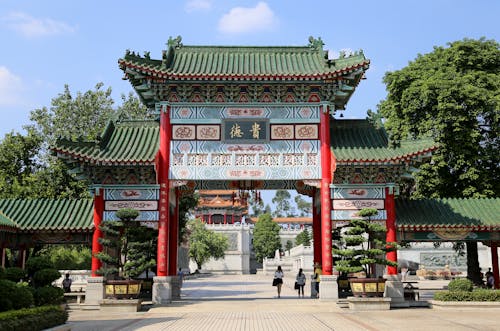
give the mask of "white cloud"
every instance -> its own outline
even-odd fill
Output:
[[[21,79],[17,76],[10,72],[8,68],[4,66],[0,66],[0,106],[11,106],[23,104],[22,93],[23,88]]]
[[[228,14],[225,14],[219,21],[218,30],[224,33],[233,34],[269,30],[274,26],[277,20],[273,12],[265,2],[259,2],[254,8],[236,7],[231,9]]]
[[[209,0],[191,0],[186,2],[185,9],[188,13],[195,11],[202,10],[207,10],[211,9],[213,3]]]
[[[14,12],[3,18],[10,28],[24,36],[30,38],[42,37],[61,34],[72,33],[77,29],[63,22],[56,21],[49,18],[36,18],[21,12]]]

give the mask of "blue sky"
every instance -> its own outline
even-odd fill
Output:
[[[153,58],[160,58],[169,36],[181,35],[185,45],[307,45],[309,36],[321,37],[332,54],[342,49],[362,50],[371,61],[371,67],[347,106],[346,118],[365,116],[367,109],[376,109],[376,104],[386,96],[382,78],[385,72],[402,68],[419,54],[431,52],[434,46],[466,38],[478,38],[482,36],[500,41],[500,25],[497,17],[500,12],[500,0],[486,0],[466,1],[461,0],[379,1],[360,0],[356,1],[293,1],[289,0],[247,1],[212,0],[160,1],[112,1],[0,0],[0,38],[2,49],[0,57],[0,139],[11,130],[21,131],[22,126],[29,123],[29,112],[34,109],[50,105],[50,100],[63,91],[64,84],[68,84],[73,93],[93,89],[98,81],[112,87],[114,99],[119,102],[121,94],[132,90],[128,81],[123,81],[117,62],[127,49],[139,52],[150,51]]]

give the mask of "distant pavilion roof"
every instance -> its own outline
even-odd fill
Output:
[[[357,119],[341,120],[337,119],[332,122],[331,129],[331,147],[336,159],[337,165],[341,164],[360,163],[397,163],[407,161],[415,157],[428,154],[437,148],[437,144],[431,139],[405,140],[401,142],[399,147],[394,148],[390,146],[388,136],[384,128],[378,128],[365,119]]]
[[[15,225],[15,229],[19,232],[54,231],[71,232],[87,232],[93,230],[93,201],[90,199],[0,199],[0,228],[3,228],[4,221],[6,219]],[[12,228],[11,224],[6,225]]]

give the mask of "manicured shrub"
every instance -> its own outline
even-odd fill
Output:
[[[28,275],[33,276],[37,271],[45,269],[55,269],[53,262],[52,262],[48,256],[35,256],[29,258],[26,263],[26,268]]]
[[[25,270],[22,269],[18,267],[10,267],[5,269],[5,279],[7,279],[17,283],[18,282],[22,279],[25,279],[27,275]]]
[[[43,269],[35,272],[33,276],[34,286],[37,287],[42,287],[47,286],[51,284],[56,280],[61,277],[61,275],[59,271],[54,269]]]
[[[10,280],[2,279],[0,282],[0,311],[5,311],[13,309],[27,308],[33,305],[34,301],[33,296],[30,290],[26,285],[18,284]]]
[[[58,287],[49,286],[40,287],[35,289],[34,294],[35,305],[38,306],[54,304],[58,304],[61,303],[64,297],[64,290]]]
[[[58,306],[45,306],[43,307],[39,307],[6,312],[0,313],[0,330],[5,331],[15,331],[19,330],[28,331],[37,331],[42,330],[63,324],[68,320],[68,313]]]
[[[442,291],[434,293],[434,299],[441,301],[470,301],[487,302],[500,301],[500,291],[496,290],[491,290],[482,289],[469,292],[471,291]]]
[[[448,290],[452,292],[457,291],[467,291],[471,292],[473,288],[473,284],[472,281],[466,278],[459,278],[453,280],[449,282],[448,286]]]

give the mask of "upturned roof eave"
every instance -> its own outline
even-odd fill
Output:
[[[349,158],[349,159],[336,158],[337,165],[348,165],[354,163],[367,163],[374,164],[372,163],[385,164],[390,163],[394,164],[395,163],[399,163],[402,161],[407,161],[411,160],[420,155],[424,155],[435,150],[439,147],[437,145],[432,147],[415,152],[404,154],[397,156],[389,158],[385,158],[375,159],[377,158],[369,159],[362,159],[364,158],[357,159],[353,159]],[[333,148],[331,149],[335,152]]]
[[[225,80],[325,80],[338,78],[355,70],[369,65],[370,61],[366,59],[362,62],[354,65],[331,71],[327,71],[319,73],[302,74],[280,74],[276,73],[262,74],[243,74],[245,73],[231,74],[227,73],[205,74],[175,73],[170,72],[167,70],[156,70],[145,66],[121,59],[119,61],[120,68],[124,71],[128,68],[139,71],[143,74],[148,74],[157,79],[174,80],[218,80],[216,79]]]
[[[150,166],[155,165],[155,159],[147,159],[127,160],[105,159],[92,157],[87,155],[83,154],[76,153],[61,149],[52,149],[57,153],[66,155],[75,160],[79,162],[87,163],[95,165],[139,165]]]

